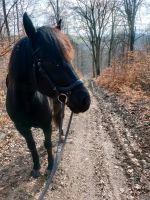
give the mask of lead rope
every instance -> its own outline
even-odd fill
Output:
[[[65,107],[65,103],[60,101],[61,105],[61,120],[59,130],[59,142],[58,140],[56,155],[53,166],[51,173],[42,192],[38,199],[39,200],[43,200],[48,190],[50,185],[52,182],[54,176],[58,168],[58,166],[61,160],[63,152],[67,139],[68,135],[69,135],[69,131],[73,115],[73,112],[71,112],[71,113],[68,124],[64,140],[62,142],[62,137],[61,139],[63,128],[62,130],[63,122],[63,115]]]

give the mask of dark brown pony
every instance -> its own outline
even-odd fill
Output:
[[[40,173],[39,171],[40,167],[39,158],[31,130],[32,127],[38,127],[43,130],[45,137],[44,144],[48,154],[48,170],[51,171],[53,164],[51,133],[52,112],[48,100],[49,96],[53,101],[54,113],[55,120],[59,125],[60,117],[60,104],[58,100],[59,95],[63,93],[68,97],[67,106],[75,113],[84,112],[90,107],[90,96],[82,81],[79,79],[72,66],[72,61],[74,54],[73,48],[67,36],[60,31],[60,23],[57,27],[53,28],[45,26],[35,29],[32,22],[26,13],[23,15],[23,23],[27,37],[24,37],[15,45],[10,58],[8,74],[6,81],[7,87],[7,94],[6,103],[7,111],[14,124],[17,129],[25,139],[32,155],[34,165],[31,174],[34,177],[38,177]]]

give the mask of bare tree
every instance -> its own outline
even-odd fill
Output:
[[[62,28],[65,29],[65,24],[67,20],[66,21],[66,17],[68,14],[68,6],[69,2],[68,4],[67,0],[48,0],[48,7],[49,7],[51,11],[48,13],[50,13],[49,16],[51,20],[51,23],[58,24],[59,24],[59,20],[62,19]]]
[[[24,12],[28,10],[29,6],[30,6],[29,12],[31,15],[31,13],[34,7],[35,9],[35,3],[33,7],[34,0],[1,0],[0,3],[1,7],[0,5],[0,56],[2,56],[6,54],[6,53],[10,51],[13,45],[16,41],[23,33],[22,20],[22,16]],[[35,1],[38,2],[38,0]],[[8,42],[9,40],[9,44]]]
[[[60,0],[48,0],[49,7],[50,6],[51,6],[55,20],[56,20],[56,23],[58,23],[60,19],[60,14],[61,16],[60,11]]]
[[[112,52],[114,49],[115,33],[116,28],[117,26],[116,22],[117,12],[117,7],[116,2],[117,4],[116,0],[114,0],[113,3],[111,10],[111,26],[110,35],[110,39],[108,51],[108,66],[110,66],[112,57]]]
[[[80,16],[80,23],[82,23],[82,28],[84,36],[82,37],[83,39],[86,43],[88,46],[90,43],[90,47],[93,61],[93,65],[94,69],[93,68],[94,77],[96,74],[96,76],[100,74],[101,66],[101,59],[103,58],[99,57],[102,55],[102,39],[107,25],[109,21],[110,15],[110,10],[109,5],[110,5],[108,0],[77,0],[77,6],[74,7],[75,12]],[[88,41],[87,43],[86,41],[86,36]]]
[[[130,51],[133,51],[134,50],[135,36],[135,20],[137,12],[139,8],[143,1],[144,0],[124,0],[123,3],[124,9],[124,13],[127,19],[128,26],[129,30],[129,47]]]
[[[2,4],[3,10],[4,21],[1,26],[0,31],[0,33],[2,29],[4,25],[5,25],[7,33],[8,40],[10,41],[10,31],[8,21],[8,15],[9,13],[16,3],[15,1],[14,3],[10,8],[7,14],[6,7],[6,1],[4,0],[2,0]]]
[[[20,36],[20,25],[19,16],[19,12],[18,3],[16,3],[16,19],[17,23],[15,24],[17,24],[17,28],[18,36]]]

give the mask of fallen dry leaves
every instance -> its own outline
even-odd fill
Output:
[[[122,99],[124,104],[131,112],[132,114],[133,110],[136,110],[135,107],[140,111],[140,115],[143,115],[143,121],[148,120],[150,120],[150,55],[143,52],[138,51],[136,52],[130,52],[125,55],[122,59],[115,60],[112,62],[112,66],[103,71],[101,75],[96,80],[97,85],[100,85],[105,88],[119,95],[121,99]]]
[[[111,67],[105,69],[100,76],[96,79],[96,83],[109,90],[113,92],[118,94],[126,100],[132,102],[142,101],[146,101],[149,99],[150,95],[150,55],[148,55],[142,52],[138,51],[133,53],[129,52],[121,60],[117,59],[113,61]]]

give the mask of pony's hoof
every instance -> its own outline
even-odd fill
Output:
[[[34,170],[31,171],[31,175],[33,178],[37,178],[41,175],[39,170],[32,169]]]

